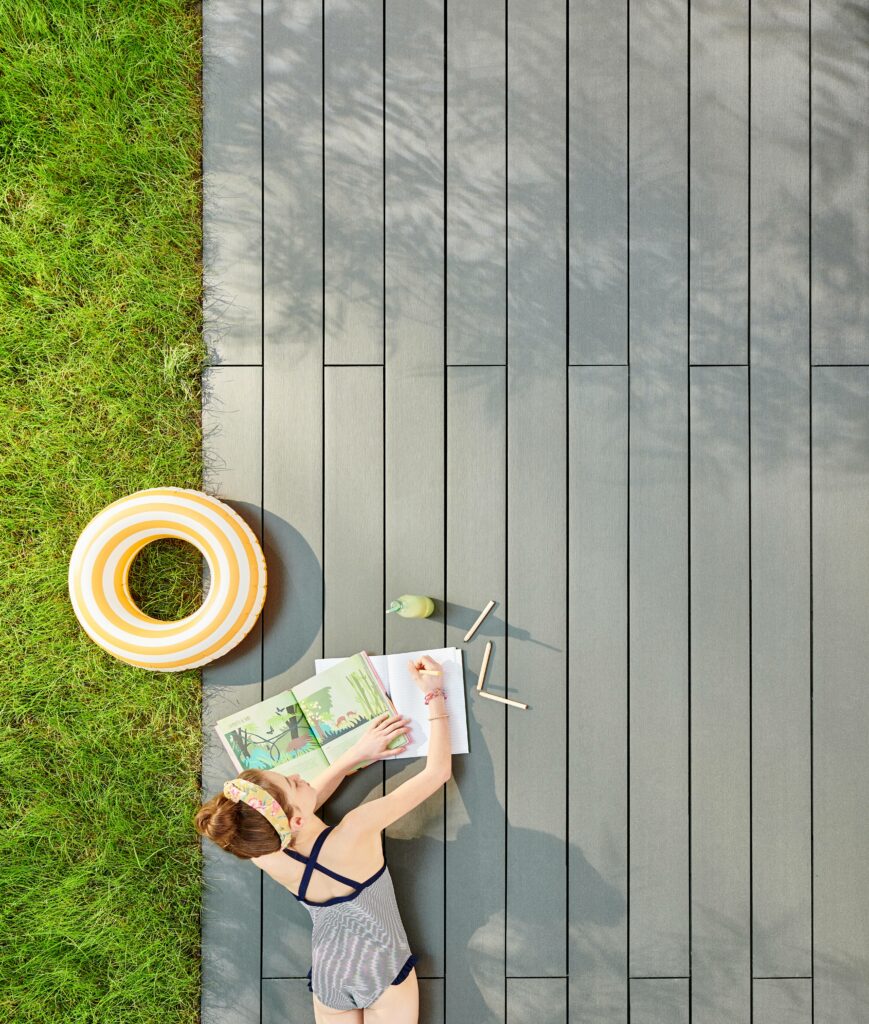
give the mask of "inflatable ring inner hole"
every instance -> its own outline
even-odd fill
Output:
[[[130,598],[142,613],[160,621],[173,622],[190,616],[199,609],[208,593],[211,575],[204,552],[194,544],[182,538],[168,536],[153,539],[139,549],[133,558],[126,572],[126,585]]]

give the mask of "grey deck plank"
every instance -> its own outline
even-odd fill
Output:
[[[810,765],[807,748],[810,708],[809,366],[808,9],[779,2],[752,7],[751,299],[750,377],[752,601],[753,974],[757,976],[805,976],[811,974]]]
[[[506,1024],[521,1024],[528,1021],[533,1021],[537,1024],[562,1024],[566,1019],[567,986],[565,978],[551,978],[543,977],[519,978],[507,977],[507,1000],[508,1008]]]
[[[330,0],[324,3],[324,108],[325,356],[326,363],[383,363],[383,61],[383,4],[378,0]]]
[[[508,270],[507,473],[507,589],[504,612],[510,625],[506,653],[507,695],[527,703],[529,708],[507,716],[507,757],[515,770],[507,772],[507,976],[566,975],[566,731],[563,711],[566,695],[566,363],[566,143],[565,50],[566,4],[561,0],[517,0],[508,6]],[[537,877],[546,879],[546,886],[528,885],[531,864]],[[517,1016],[509,1003],[512,989],[508,989],[507,1019]]]
[[[569,809],[568,856],[569,904],[569,1021],[573,1024],[628,1024],[627,950],[628,945],[627,862],[627,649],[625,644],[627,609],[627,515],[628,369],[620,367],[574,368],[569,371],[569,569],[568,770]]]
[[[386,177],[385,380],[386,424],[385,439],[385,580],[387,601],[404,593],[430,595],[439,600],[434,616],[424,620],[404,619],[392,614],[385,617],[385,651],[395,652],[443,646],[446,632],[443,604],[444,584],[444,364],[443,199],[444,13],[441,1],[401,0],[388,6],[385,29]],[[411,949],[419,955],[418,976],[443,977],[445,956],[444,894],[445,794],[443,788],[423,803],[409,836],[405,822],[386,829],[386,850],[396,890],[415,894],[412,903],[401,908]],[[423,758],[403,764],[383,762],[387,792],[424,768]]]
[[[463,651],[470,754],[453,758],[453,778],[447,785],[446,827],[447,831],[445,906],[447,935],[445,970],[449,983],[445,993],[446,1019],[481,1024],[505,1024],[505,864],[502,852],[506,826],[506,715],[518,712],[475,694],[486,641],[493,642],[484,688],[503,695],[505,678],[506,628],[504,617],[506,529],[506,368],[462,366],[448,369],[447,380],[447,644]],[[491,598],[498,602],[470,641],[464,643],[464,635]]]
[[[325,656],[345,656],[363,649],[374,654],[383,651],[384,615],[384,577],[383,367],[338,366],[325,368],[324,536],[323,567],[325,586],[323,614],[324,648]],[[375,763],[349,777],[320,812],[334,824],[355,806],[384,795],[384,763]],[[393,878],[400,910],[413,900],[412,894],[402,891],[399,883]],[[387,849],[387,859],[391,863],[391,851]]]
[[[866,814],[866,794],[869,789],[869,694],[867,690],[869,567],[866,511],[869,474],[869,368],[819,369],[813,373],[813,492],[814,782],[814,1024],[834,1024],[865,1019],[869,998],[869,821]]]
[[[687,978],[638,978],[630,980],[630,1024],[688,1024],[690,1018],[689,998],[688,994],[689,982]]]
[[[751,1024],[751,856],[749,538],[748,374],[745,367],[694,367],[690,376],[691,484],[690,488],[691,582],[691,792],[692,1024]]]
[[[319,0],[301,0],[291,5],[269,0],[264,5],[265,161],[264,421],[264,534],[271,597],[264,609],[264,696],[268,697],[313,675],[313,659],[323,654],[322,609],[323,352],[322,347],[322,208],[321,5]],[[263,972],[266,977],[304,977],[310,965],[311,921],[308,913],[286,889],[264,875],[264,929]]]
[[[260,984],[261,880],[257,868],[222,851],[212,842],[203,838],[203,888],[201,914],[202,969],[201,1024],[260,1024]],[[261,369],[256,367],[211,367],[203,375],[203,433],[207,454],[203,477],[204,490],[226,502],[241,515],[261,541],[261,467],[262,445],[260,405]],[[258,623],[232,652],[202,669],[203,704],[202,715],[203,737],[202,787],[204,801],[221,791],[225,780],[234,777],[236,771],[213,729],[215,721],[262,699],[261,650],[261,627]]]
[[[748,117],[748,34],[749,6],[742,0],[726,0],[713,4],[693,4],[691,10],[690,97],[690,321],[690,359],[692,363],[747,363],[748,273],[747,221]]]
[[[297,979],[283,978],[264,978],[262,984],[263,1011],[261,1024],[316,1024],[311,994],[308,989],[306,978]]]
[[[754,979],[753,1024],[812,1024],[812,978],[793,978],[783,979]]]
[[[819,364],[869,362],[869,202],[869,134],[867,130],[867,106],[869,102],[869,21],[865,3],[846,0],[814,0],[812,7],[811,93],[812,117],[812,360]]]
[[[686,103],[686,5],[657,1],[632,7],[630,22],[630,404],[629,625],[630,863],[630,975],[681,976],[689,973],[688,701],[687,344]]]
[[[382,646],[384,608],[383,581],[383,376],[382,367],[329,367],[325,371],[324,551],[323,568],[325,582],[324,649],[332,656],[349,655],[361,650],[378,653]]]
[[[260,69],[261,0],[205,0],[202,6],[203,60],[203,272],[204,294],[203,329],[211,363],[258,364],[262,361],[262,190],[261,171],[262,153]]]
[[[627,32],[628,4],[613,5],[609,0],[590,0],[569,5],[569,256],[570,264],[569,317],[570,323],[569,356],[571,364],[627,363],[627,79]]]
[[[447,45],[446,236],[447,362],[453,364],[504,363],[506,358],[505,323],[506,265],[506,185],[505,4],[461,3],[450,3],[446,23]]]

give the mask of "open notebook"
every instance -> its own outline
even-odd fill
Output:
[[[454,646],[440,649],[427,649],[393,654],[368,656],[398,712],[411,717],[412,741],[390,760],[427,756],[430,725],[428,721],[429,710],[424,701],[424,695],[409,674],[407,662],[428,655],[443,667],[444,677],[430,676],[430,687],[442,686],[447,695],[446,710],[450,715],[448,722],[451,740],[451,753],[456,754],[469,752],[462,651]],[[315,659],[315,672],[319,674],[342,662],[341,658]]]
[[[252,768],[275,771],[289,776],[297,773],[310,783],[356,742],[373,720],[383,713],[412,715],[413,744],[402,733],[389,744],[390,749],[404,748],[398,757],[426,756],[428,744],[428,711],[422,694],[407,674],[407,660],[427,653],[444,666],[444,682],[433,676],[432,687],[441,684],[447,690],[453,753],[468,752],[461,653],[455,648],[371,657],[364,651],[345,658],[320,659],[315,663],[316,674],[266,700],[219,720],[214,728],[237,771]],[[375,762],[363,760],[355,770]]]

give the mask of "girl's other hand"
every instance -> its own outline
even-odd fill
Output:
[[[385,712],[371,722],[367,730],[351,748],[353,756],[356,761],[380,760],[392,757],[405,748],[405,744],[392,749],[388,749],[388,745],[404,732],[410,740],[411,729],[409,716]]]

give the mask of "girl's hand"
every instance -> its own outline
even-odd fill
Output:
[[[408,673],[419,689],[424,693],[432,689],[442,686],[444,678],[442,665],[427,655],[423,655],[416,661],[408,660]],[[420,669],[439,671],[440,675],[422,675]]]
[[[401,732],[410,735],[410,717],[385,712],[371,722],[367,730],[349,750],[355,761],[381,760],[392,757],[405,748],[404,744],[392,750],[386,748]]]

